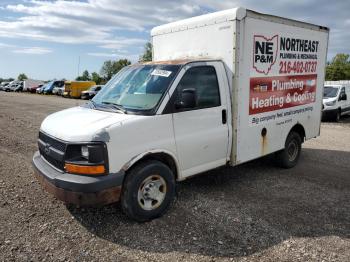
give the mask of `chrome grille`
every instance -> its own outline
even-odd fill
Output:
[[[60,141],[45,134],[41,132],[39,132],[39,139],[47,144],[51,145],[53,147],[58,150],[62,152],[65,152],[66,144]]]
[[[38,143],[39,151],[43,158],[49,162],[50,164],[59,169],[62,170],[64,169],[64,156],[66,147],[65,143],[47,135],[45,133],[39,132],[39,136]]]

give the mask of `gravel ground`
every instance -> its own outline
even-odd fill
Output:
[[[294,169],[284,170],[274,167],[272,159],[268,157],[233,168],[218,169],[178,184],[178,198],[172,209],[163,217],[148,223],[141,224],[128,220],[121,212],[119,204],[98,208],[77,208],[65,205],[44,191],[32,175],[31,158],[36,148],[36,138],[41,121],[50,113],[79,104],[84,101],[45,96],[0,92],[0,261],[39,261],[184,261],[350,261],[350,117],[343,119],[342,123],[323,123],[320,137],[305,143],[299,164]]]

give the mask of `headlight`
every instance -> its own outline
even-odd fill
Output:
[[[86,145],[82,146],[81,147],[81,153],[82,157],[88,160],[89,158],[89,153],[88,146],[84,146]]]
[[[334,106],[336,104],[336,100],[333,101],[327,102],[326,101],[325,105],[330,106]]]
[[[70,144],[67,146],[65,158],[65,171],[69,173],[75,174],[94,175],[103,175],[108,174],[108,159],[107,148],[105,144],[96,142],[97,143],[85,144]]]

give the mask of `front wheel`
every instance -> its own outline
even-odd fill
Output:
[[[299,159],[301,151],[301,146],[302,140],[300,136],[297,132],[292,131],[288,136],[285,143],[285,148],[282,150],[276,153],[276,157],[277,163],[280,166],[284,168],[290,168],[294,167],[297,163]]]
[[[335,115],[334,120],[335,122],[339,122],[341,117],[341,110],[340,109],[338,110],[337,111]]]
[[[148,221],[161,216],[168,210],[175,197],[175,181],[173,173],[169,167],[161,162],[155,160],[151,160],[140,163],[129,171],[125,179],[122,192],[121,201],[121,205],[123,210],[130,218],[139,222]]]

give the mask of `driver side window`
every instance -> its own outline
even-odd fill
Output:
[[[218,81],[216,71],[213,66],[199,66],[197,67],[193,67],[186,71],[186,72],[180,81],[173,95],[175,103],[181,101],[183,94],[183,90],[193,90],[195,97],[195,107],[187,109],[181,110],[180,111],[192,110],[221,106],[220,98],[220,94]]]
[[[345,88],[343,86],[340,92],[340,95],[345,94]]]

